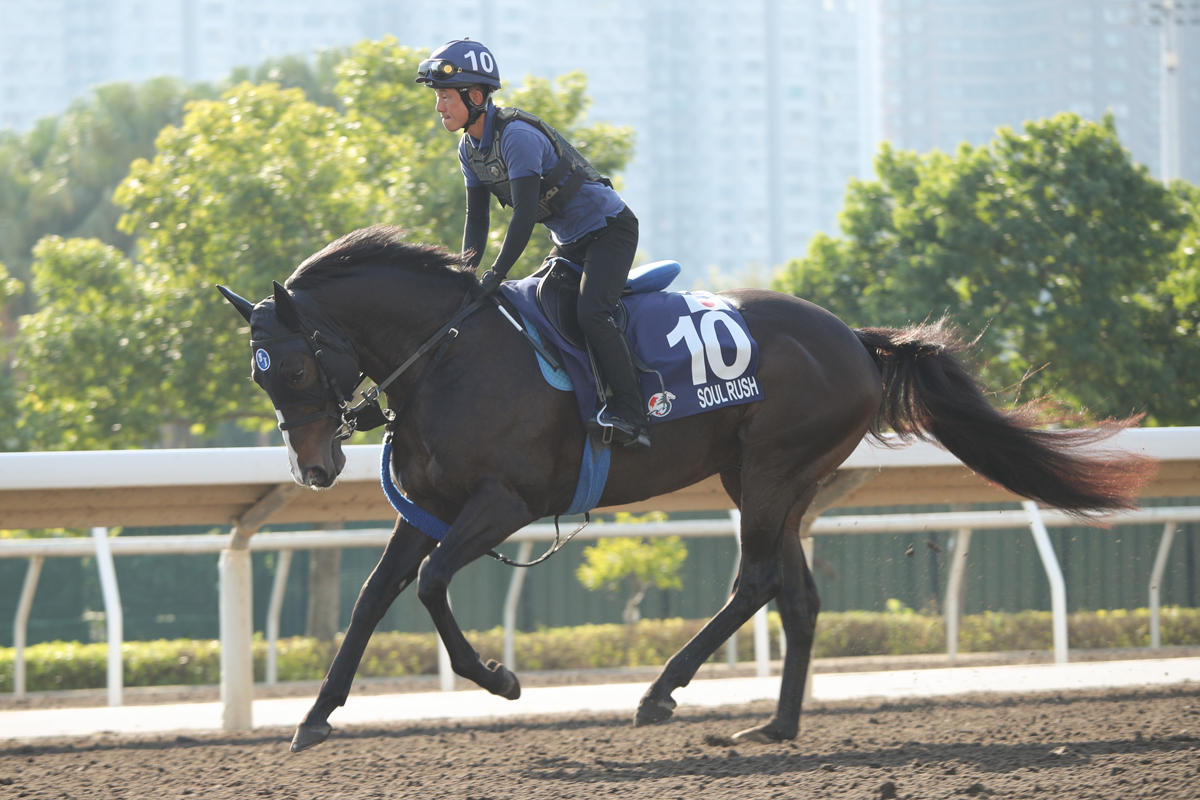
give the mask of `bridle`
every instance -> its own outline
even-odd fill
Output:
[[[305,339],[310,342],[322,386],[333,386],[337,398],[336,411],[324,403],[322,410],[298,419],[279,423],[280,430],[287,430],[329,416],[339,420],[340,425],[334,439],[341,441],[350,438],[354,432],[371,430],[387,424],[389,439],[419,387],[459,334],[458,325],[482,306],[488,296],[484,295],[471,299],[472,291],[468,290],[457,312],[436,332],[422,343],[411,356],[381,382],[361,393],[362,402],[352,407],[336,391],[336,382],[330,376],[321,351],[311,344],[321,339],[328,341],[318,330]],[[399,409],[383,411],[377,398],[391,384],[434,347],[438,349]],[[358,380],[349,394],[350,399],[367,376],[359,371]],[[348,340],[343,335],[342,340],[348,345]]]
[[[490,299],[495,303],[505,317],[533,343],[537,351],[553,362],[551,355],[513,319],[493,294],[481,294],[472,299],[473,290],[469,289],[456,313],[385,379],[361,394],[363,399],[357,406],[349,407],[347,403],[366,377],[358,368],[358,356],[348,338],[339,333],[328,336],[301,320],[300,330],[289,336],[257,341],[266,344],[303,339],[317,366],[323,402],[320,410],[297,419],[279,422],[280,430],[286,431],[328,416],[339,420],[339,427],[334,436],[335,441],[347,440],[354,432],[371,430],[386,424],[381,463],[381,480],[385,494],[392,505],[402,516],[420,518],[418,529],[440,541],[449,526],[419,507],[397,490],[391,470],[392,437],[413,398],[459,334],[458,325]],[[435,348],[437,349],[397,410],[382,410],[378,400],[379,395],[423,356]],[[354,369],[358,377],[352,389],[343,397],[323,349],[316,346],[319,342],[344,354],[354,353]],[[529,567],[542,562],[561,549],[590,522],[590,514],[585,514],[585,521],[563,538],[555,516],[555,542],[541,557],[526,563],[514,561],[493,550],[486,554],[511,567]],[[325,398],[329,389],[337,400],[335,408],[330,408],[332,401]]]

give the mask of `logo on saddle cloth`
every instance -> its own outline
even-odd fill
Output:
[[[670,392],[660,392],[651,396],[648,402],[647,413],[652,417],[664,417],[670,414],[672,408],[671,401],[676,398],[676,395]]]

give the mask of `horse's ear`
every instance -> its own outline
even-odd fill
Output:
[[[284,286],[277,281],[273,281],[276,319],[293,331],[299,331],[302,327],[299,313],[290,294]]]
[[[226,287],[218,284],[217,288],[220,292],[235,308],[247,322],[250,322],[252,313],[254,307],[252,303],[236,294]]]

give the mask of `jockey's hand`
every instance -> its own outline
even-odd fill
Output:
[[[483,276],[481,280],[481,285],[485,294],[490,294],[496,291],[504,278],[492,270],[488,270]]]

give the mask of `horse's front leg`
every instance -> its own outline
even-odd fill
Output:
[[[291,744],[291,752],[299,752],[322,742],[328,737],[332,729],[327,720],[332,711],[345,703],[357,668],[374,629],[399,594],[415,580],[422,561],[438,543],[400,518],[379,562],[363,586],[354,606],[350,623],[313,706],[297,729]]]
[[[444,539],[421,565],[418,580],[418,596],[429,612],[441,638],[448,651],[454,672],[494,694],[516,700],[520,695],[520,686],[515,674],[494,659],[484,664],[459,627],[451,611],[448,599],[449,582],[457,571],[494,548],[523,526],[533,521],[533,517],[522,500],[499,481],[488,479],[476,490]]]

